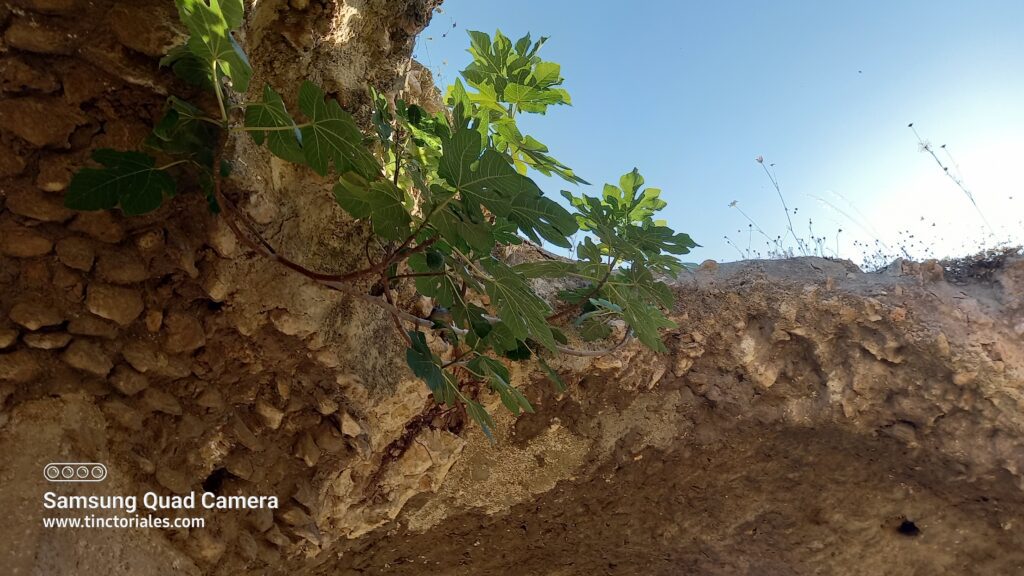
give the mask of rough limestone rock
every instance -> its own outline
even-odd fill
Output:
[[[676,329],[663,334],[669,353],[657,356],[633,342],[607,357],[552,360],[570,388],[561,395],[527,366],[512,375],[538,412],[514,418],[484,396],[499,425],[495,444],[455,418],[433,418],[426,388],[405,366],[404,345],[385,314],[252,255],[206,208],[202,195],[183,193],[152,215],[126,219],[117,211],[69,214],[59,207],[71,175],[97,147],[131,148],[139,145],[170,94],[188,90],[157,64],[159,52],[182,37],[170,0],[19,0],[15,8],[0,7],[0,30],[6,50],[0,59],[0,459],[0,564],[5,574],[212,575],[253,574],[588,574],[1024,574],[1024,257],[1008,256],[954,266],[898,262],[882,273],[866,274],[843,262],[814,259],[710,265],[674,280]],[[439,4],[435,0],[251,1],[240,41],[252,58],[255,90],[269,82],[294,110],[294,86],[307,77],[320,83],[364,124],[368,121],[366,85],[439,106],[428,72],[410,59],[413,40]],[[236,168],[225,186],[276,249],[312,268],[331,274],[363,265],[367,229],[338,210],[329,193],[331,182],[273,159],[244,136],[229,140],[225,153]],[[43,529],[42,494],[50,489],[71,495],[213,494],[277,497],[277,509],[190,510],[206,527],[186,529]],[[110,472],[105,482],[55,487],[40,474],[48,462],[102,462]],[[431,306],[407,290],[395,295],[409,310]],[[527,260],[537,253],[526,247],[505,256]]]
[[[144,306],[142,299],[138,291],[127,288],[93,282],[88,289],[86,300],[87,309],[94,314],[103,318],[111,320],[123,326],[130,324],[142,313]]]
[[[0,254],[13,257],[26,258],[41,256],[50,252],[53,247],[53,241],[32,229],[16,225],[6,225],[0,220]]]

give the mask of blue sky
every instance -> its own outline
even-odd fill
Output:
[[[502,31],[514,39],[527,32],[552,37],[540,55],[560,63],[574,106],[553,108],[546,116],[523,115],[520,126],[549,146],[553,154],[598,187],[637,166],[651,185],[663,189],[668,223],[703,245],[690,259],[732,260],[767,249],[765,238],[750,230],[743,214],[728,205],[734,201],[770,237],[786,234],[786,216],[771,183],[754,158],[761,155],[774,166],[798,236],[809,238],[808,219],[813,220],[814,237],[824,236],[827,253],[862,262],[866,251],[854,243],[884,243],[886,255],[897,256],[904,247],[915,257],[965,254],[1001,241],[1024,242],[1024,1],[865,1],[689,2],[657,1],[605,4],[600,2],[447,0],[417,44],[416,58],[432,69],[439,86],[450,84],[469,60],[467,30]],[[967,188],[973,193],[989,228],[964,194],[918,146],[909,122],[936,147],[946,144]],[[537,177],[538,183],[554,197],[564,182]]]

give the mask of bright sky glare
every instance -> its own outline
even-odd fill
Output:
[[[962,255],[1003,242],[1024,243],[1024,3],[1019,0],[869,0],[862,2],[822,2],[807,0],[712,2],[642,1],[627,3],[521,0],[512,4],[487,0],[448,0],[418,41],[415,57],[433,70],[439,87],[449,85],[469,60],[466,30],[501,31],[515,39],[527,32],[552,37],[540,55],[560,64],[575,105],[551,109],[546,117],[522,116],[521,127],[549,146],[553,154],[595,185],[587,193],[598,195],[601,186],[637,165],[649,184],[663,189],[669,223],[702,244],[687,260],[734,260],[768,252],[767,242],[731,204],[732,200],[770,237],[786,234],[786,215],[768,178],[754,159],[760,155],[773,164],[798,235],[823,237],[824,252],[859,262],[881,242],[886,257],[899,256],[904,248],[915,257]],[[953,171],[957,165],[982,214],[918,145],[910,121]],[[566,184],[534,175],[552,197]]]

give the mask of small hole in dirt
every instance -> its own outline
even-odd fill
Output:
[[[225,479],[229,476],[229,472],[224,468],[217,468],[204,480],[202,484],[204,491],[214,493],[219,493]]]
[[[921,531],[917,525],[912,521],[904,519],[896,529],[899,534],[910,537],[915,537],[920,535]]]
[[[224,304],[223,302],[218,302],[211,300],[206,301],[206,306],[209,311],[216,312],[220,311],[223,308]]]

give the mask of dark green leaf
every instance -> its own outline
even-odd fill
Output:
[[[175,190],[175,182],[168,173],[155,167],[155,158],[136,152],[121,152],[109,149],[98,149],[93,152],[93,159],[103,165],[103,168],[85,168],[76,173],[72,179],[65,199],[66,206],[73,209],[88,211],[106,209],[119,205],[126,215],[142,214],[154,210],[160,206],[164,195],[172,195]]]
[[[305,158],[310,167],[320,174],[325,176],[331,163],[340,175],[353,170],[365,179],[372,180],[380,177],[380,166],[374,156],[363,144],[363,136],[350,115],[342,109],[336,100],[325,101],[325,95],[321,89],[309,81],[304,81],[300,89],[299,96],[299,107],[309,120],[309,124],[301,129],[302,145]]]
[[[666,307],[671,305],[673,298],[671,291],[664,283],[654,281],[649,272],[631,269],[614,274],[600,292],[610,301],[623,309],[622,316],[633,330],[640,341],[653,350],[665,353],[665,347],[661,340],[660,329],[677,327],[655,304],[659,304]]]
[[[538,357],[538,361],[542,368],[548,376],[550,381],[555,385],[556,391],[561,392],[566,392],[567,387],[559,375],[543,358]]]
[[[375,233],[383,238],[391,240],[401,240],[409,236],[411,218],[404,205],[405,193],[389,180],[384,179],[368,182],[357,174],[351,172],[342,176],[334,189],[335,197],[339,205],[355,218],[370,219]]]
[[[241,25],[242,15],[242,0],[208,0],[175,0],[178,7],[180,18],[189,30],[190,36],[187,43],[189,50],[200,60],[208,64],[212,72],[214,64],[232,80],[235,90],[243,93],[247,90],[252,71],[246,55],[231,35],[231,30]]]
[[[481,428],[486,437],[493,443],[494,441],[493,431],[496,426],[494,420],[486,410],[478,403],[472,400],[466,400],[465,404],[467,413]]]
[[[599,318],[590,317],[584,320],[581,324],[579,331],[581,338],[585,341],[592,341],[604,339],[611,335],[611,327],[609,326]]]
[[[501,352],[504,357],[514,361],[524,361],[529,360],[532,356],[532,351],[526,343],[521,341],[516,341],[516,347]]]
[[[515,272],[522,275],[527,278],[554,278],[563,277],[575,272],[576,268],[575,263],[555,260],[542,260],[538,261],[522,263],[512,267]]]
[[[517,417],[522,412],[533,413],[534,409],[524,395],[510,383],[511,378],[507,367],[495,359],[483,356],[479,356],[471,361],[468,366],[470,370],[487,378],[489,387],[499,395],[504,406]]]
[[[213,88],[212,67],[192,53],[187,44],[176,47],[160,60],[160,66],[169,66],[177,76],[189,84],[212,90]]]
[[[305,162],[300,131],[287,111],[282,97],[269,86],[265,84],[261,101],[248,104],[245,110],[245,128],[268,128],[268,130],[253,130],[249,132],[256,144],[262,144],[266,140],[268,148],[275,155],[290,162],[301,164]]]
[[[568,236],[576,232],[577,224],[574,218],[558,204],[546,198],[532,180],[516,172],[505,157],[491,149],[481,152],[481,135],[472,129],[461,129],[451,138],[442,138],[443,155],[438,165],[438,174],[465,198],[478,203],[498,217],[506,217],[517,225],[518,229],[539,243],[541,237],[559,246],[569,247]]]
[[[486,290],[492,302],[497,308],[503,323],[518,340],[534,339],[553,351],[556,345],[546,318],[550,310],[546,303],[537,296],[523,277],[517,274],[508,266],[496,260],[488,258],[480,261],[494,280],[486,282]]]
[[[521,193],[513,201],[509,219],[517,224],[518,228],[532,240],[539,243],[541,237],[553,244],[565,248],[571,248],[569,237],[579,231],[576,219],[559,204],[539,194],[535,196],[528,193]]]
[[[428,269],[434,271],[439,271],[443,269],[445,260],[444,254],[437,250],[428,250],[425,254],[425,264]]]
[[[492,330],[492,324],[487,318],[488,312],[480,307],[470,303],[463,303],[460,298],[460,302],[452,308],[452,314],[458,325],[467,328],[471,331],[470,335],[476,338],[481,339],[487,338]]]
[[[172,96],[168,99],[169,106],[164,115],[154,128],[152,134],[146,139],[146,145],[152,149],[179,157],[187,157],[204,166],[209,166],[212,161],[219,131],[219,128],[202,119],[204,114],[191,103]]]
[[[407,362],[413,374],[425,381],[429,389],[436,394],[447,386],[446,375],[440,367],[440,359],[430,350],[423,333],[419,331],[408,331],[412,346],[406,350]]]
[[[526,86],[518,84],[509,84],[504,91],[505,101],[520,106],[524,111],[544,113],[549,105],[564,104],[570,104],[569,94],[563,89],[547,89],[534,86]]]
[[[494,226],[486,221],[478,208],[471,214],[460,206],[454,205],[449,205],[435,213],[430,220],[431,225],[447,242],[462,249],[471,249],[481,253],[489,253],[494,246],[496,240]]]
[[[443,267],[443,255],[441,259],[441,267],[433,268],[428,264],[429,257],[420,252],[409,257],[407,263],[415,273],[437,273],[435,275],[415,277],[415,283],[418,293],[434,298],[438,304],[446,308],[454,308],[457,302],[461,304],[461,298],[459,288],[451,276],[440,271]]]
[[[487,150],[481,159],[481,137],[478,132],[468,129],[461,129],[451,138],[442,138],[443,155],[439,163],[438,174],[459,192],[484,206],[497,216],[506,216],[511,209],[512,200],[522,189],[521,176],[498,154],[492,150]]]

